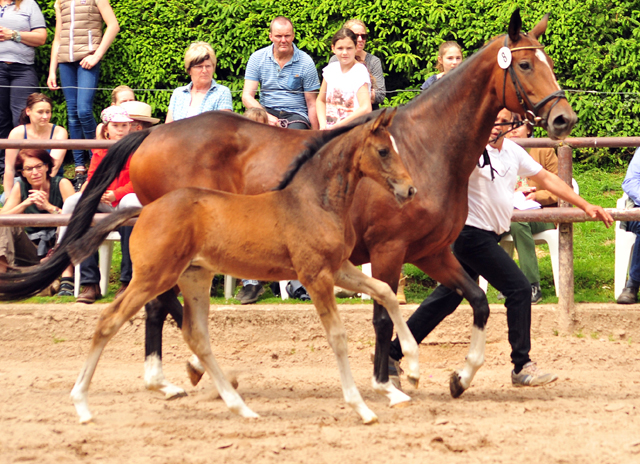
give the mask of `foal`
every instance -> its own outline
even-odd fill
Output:
[[[346,333],[338,314],[333,291],[334,284],[350,290],[368,294],[389,309],[397,325],[403,351],[409,357],[408,374],[416,383],[419,376],[417,345],[402,320],[395,295],[387,284],[366,276],[347,260],[355,243],[355,233],[348,214],[357,183],[364,175],[384,186],[400,204],[414,198],[416,191],[395,148],[395,144],[387,129],[395,113],[382,112],[378,118],[335,138],[312,156],[319,147],[311,147],[294,161],[277,190],[254,196],[246,196],[195,188],[175,190],[146,206],[114,214],[97,226],[69,251],[74,263],[95,250],[109,232],[129,218],[141,214],[129,242],[134,270],[132,281],[122,296],[103,311],[94,335],[90,353],[71,394],[82,424],[92,419],[87,400],[88,388],[102,350],[110,338],[147,302],[178,284],[184,296],[183,335],[190,348],[200,359],[230,410],[248,418],[258,417],[244,402],[223,374],[212,354],[208,335],[209,286],[215,272],[268,281],[299,279],[310,293],[337,359],[345,400],[360,416],[365,424],[376,423],[377,417],[364,403],[354,382],[348,362]],[[394,404],[408,401],[408,397],[387,382],[381,385],[374,379],[374,388],[388,396]]]

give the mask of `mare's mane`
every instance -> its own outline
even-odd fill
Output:
[[[282,190],[290,184],[294,177],[304,164],[308,161],[323,147],[333,139],[343,134],[360,125],[356,122],[351,123],[331,130],[321,132],[322,134],[312,139],[305,142],[306,149],[301,152],[291,163],[287,171],[284,175],[279,185],[272,189],[272,191]]]

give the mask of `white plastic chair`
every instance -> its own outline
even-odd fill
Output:
[[[631,256],[636,239],[636,235],[632,232],[628,232],[620,228],[620,221],[616,221],[615,230],[615,265],[614,288],[614,296],[616,300],[619,297],[626,284],[627,273],[629,269],[631,260]],[[628,197],[626,193],[617,201],[616,207],[619,209],[625,209]]]
[[[112,231],[98,249],[99,255],[100,283],[99,284],[101,293],[103,296],[107,294],[109,281],[109,276],[112,259],[113,247],[114,242],[121,240],[120,234],[116,231]],[[74,279],[74,295],[77,299],[80,291],[80,266],[79,264],[75,266]]]
[[[555,290],[556,296],[559,296],[559,233],[558,229],[551,229],[533,235],[533,238],[536,245],[540,244],[547,243],[551,259]],[[509,234],[501,239],[500,244],[509,255],[513,257],[515,247],[513,237]],[[479,278],[479,285],[486,293],[488,285],[487,281],[481,276]]]

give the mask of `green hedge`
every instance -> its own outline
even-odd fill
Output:
[[[562,88],[615,93],[608,95],[570,92],[569,99],[580,118],[572,136],[638,136],[640,110],[638,70],[640,46],[639,10],[637,1],[567,0],[560,5],[552,0],[506,2],[497,0],[283,0],[276,2],[269,0],[111,0],[122,29],[103,63],[101,87],[111,88],[123,84],[150,91],[137,93],[138,98],[151,104],[157,117],[165,118],[171,89],[189,82],[182,65],[184,51],[193,40],[210,41],[218,56],[217,80],[230,87],[234,95],[234,109],[243,111],[240,96],[246,62],[253,51],[268,44],[268,24],[275,15],[290,16],[296,28],[296,44],[313,57],[320,71],[330,57],[330,38],[346,18],[359,17],[368,25],[371,36],[367,50],[382,59],[385,70],[389,105],[400,104],[415,96],[415,92],[396,92],[400,90],[418,88],[424,79],[435,72],[435,58],[439,44],[445,40],[457,40],[468,56],[493,36],[504,33],[511,13],[516,5],[520,6],[525,29],[530,29],[547,11],[551,14],[547,35],[542,39],[555,63],[555,71]],[[591,163],[616,164],[629,158],[631,150],[578,151],[578,158]],[[38,60],[43,86],[46,81],[54,21],[53,0],[40,4],[51,26],[48,44],[38,50]],[[54,92],[58,123],[65,124],[63,92]],[[96,117],[108,103],[110,91],[100,91],[95,106]]]

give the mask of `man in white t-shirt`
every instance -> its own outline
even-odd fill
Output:
[[[529,156],[525,150],[512,141],[503,137],[504,128],[512,121],[512,113],[504,108],[498,115],[486,149],[492,166],[476,167],[469,178],[468,195],[469,212],[465,225],[452,247],[455,256],[472,279],[481,275],[506,297],[505,304],[507,310],[508,338],[512,348],[511,358],[513,363],[512,382],[515,386],[534,386],[547,384],[557,380],[557,374],[541,372],[530,358],[531,286],[528,280],[512,259],[499,245],[500,236],[509,230],[513,210],[514,192],[517,176],[532,178],[543,188],[580,208],[593,218],[600,218],[608,228],[613,222],[612,217],[600,207],[592,205],[574,193],[572,189],[556,175],[545,170]],[[458,293],[440,284],[408,320],[408,325],[417,342],[421,342],[445,317],[454,312],[463,299]],[[397,337],[391,345],[389,369],[392,376],[395,362],[403,356]]]

